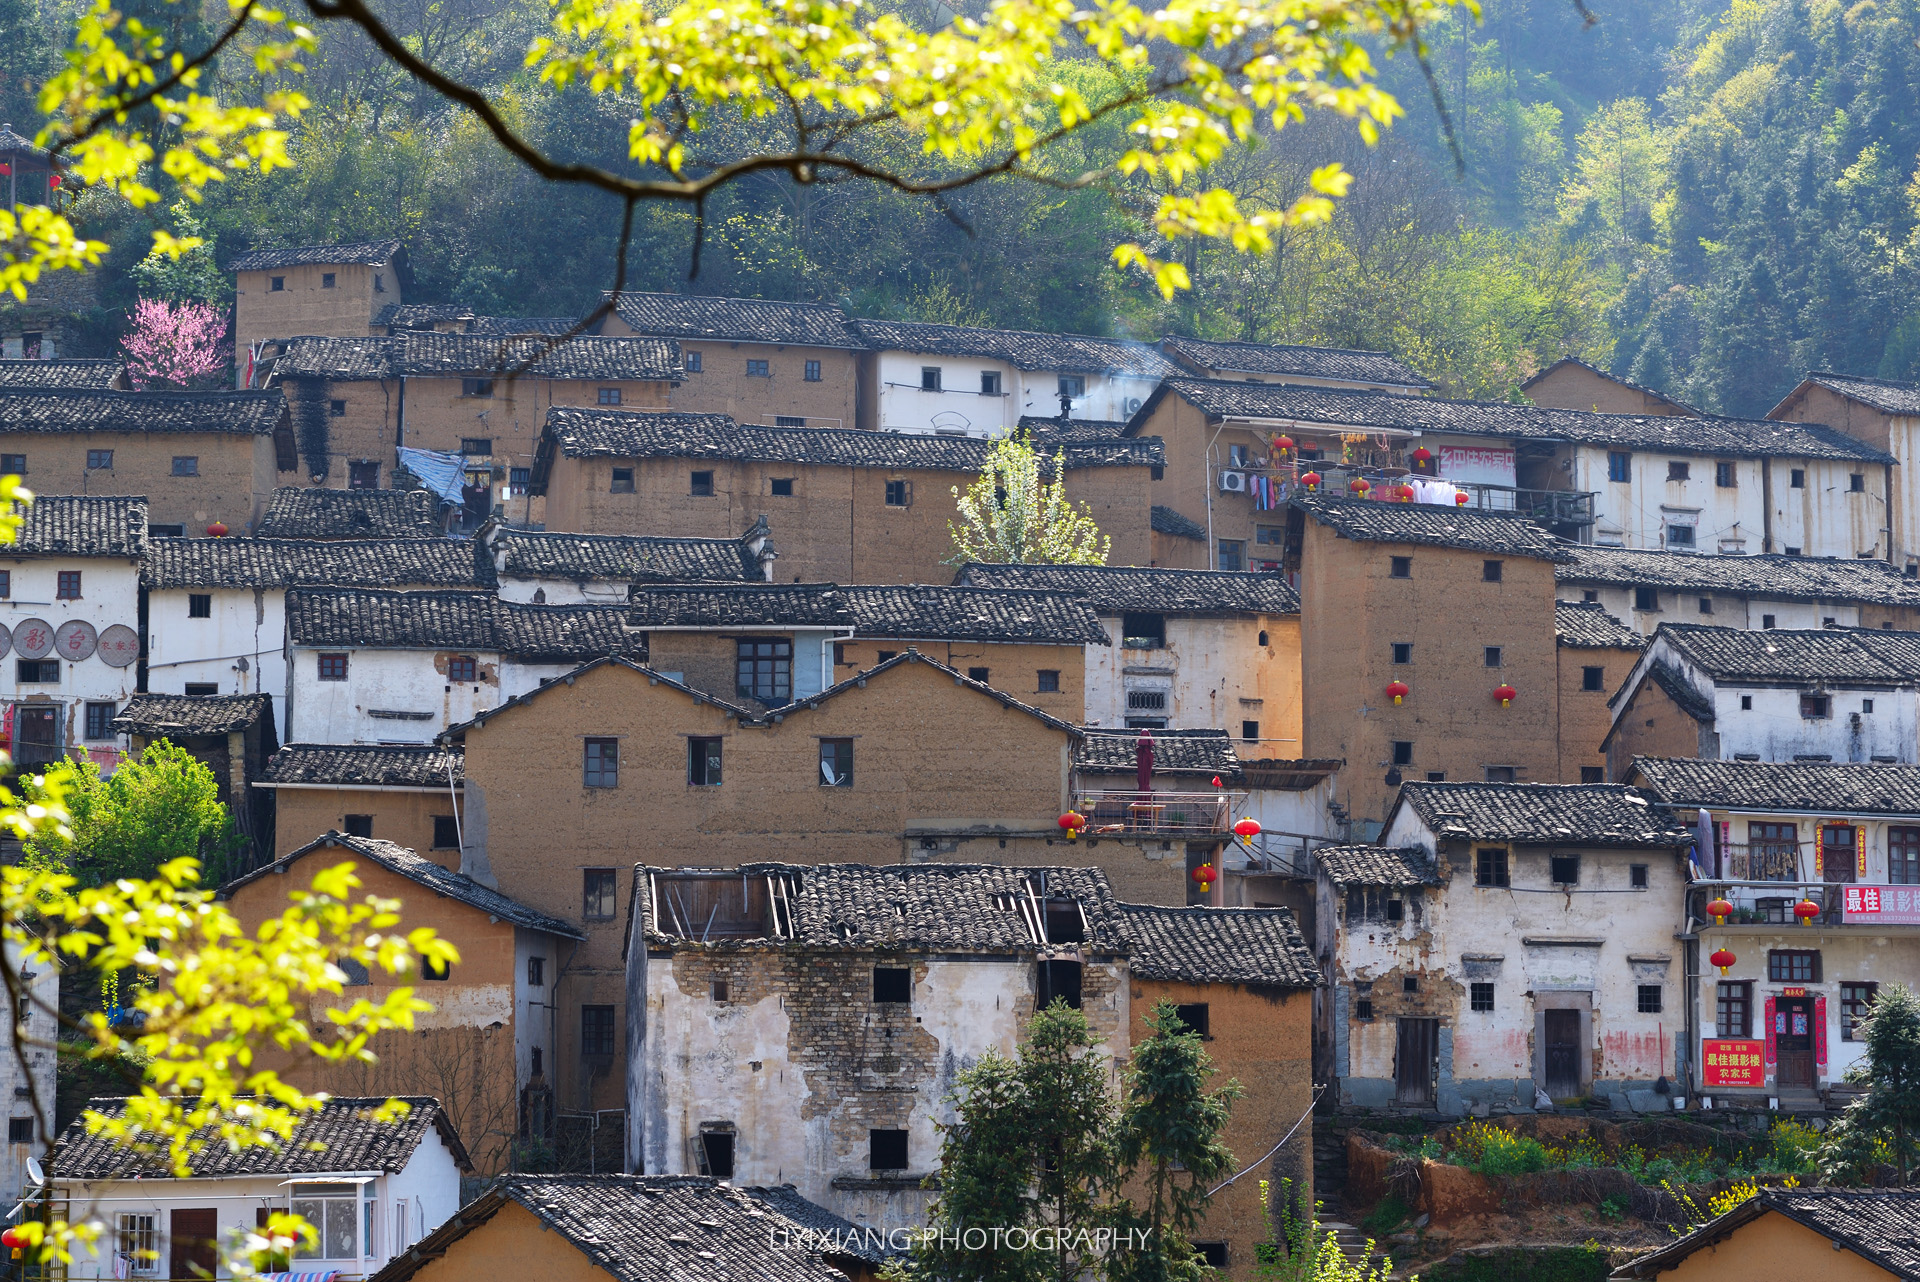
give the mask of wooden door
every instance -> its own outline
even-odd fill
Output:
[[[1429,1106],[1434,1100],[1434,1083],[1437,1065],[1437,1019],[1403,1017],[1398,1020],[1398,1028],[1395,1067],[1398,1103]]]
[[[58,761],[63,755],[59,730],[59,711],[54,705],[15,705],[15,719],[13,753],[15,763],[20,765],[46,764]]]
[[[1856,831],[1852,826],[1834,825],[1821,828],[1821,863],[1823,880],[1832,883],[1853,883],[1856,878]]]
[[[1544,1012],[1545,1045],[1544,1050],[1546,1092],[1551,1098],[1560,1099],[1575,1097],[1582,1093],[1580,1062],[1580,1012],[1576,1010],[1549,1010]]]
[[[1776,1002],[1774,1018],[1778,1060],[1777,1085],[1783,1089],[1811,1089],[1814,1085],[1813,1001],[1809,998],[1781,998]]]
[[[169,1279],[213,1278],[219,1263],[217,1209],[176,1209],[171,1212],[169,1231]]]

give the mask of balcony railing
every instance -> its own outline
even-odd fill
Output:
[[[1350,485],[1356,479],[1365,479],[1371,488],[1367,501],[1398,502],[1385,497],[1391,486],[1438,480],[1469,496],[1465,505],[1449,498],[1447,505],[1472,511],[1524,517],[1549,528],[1589,526],[1595,522],[1596,493],[1525,488],[1470,481],[1458,481],[1412,473],[1400,468],[1360,467],[1305,462],[1278,469],[1246,469],[1265,472],[1278,481],[1292,481],[1296,474],[1312,468],[1323,476],[1322,492],[1340,496],[1351,494]]]
[[[1085,837],[1144,835],[1163,836],[1221,836],[1230,831],[1236,807],[1245,801],[1245,793],[1186,793],[1154,791],[1079,790],[1073,793],[1073,809],[1086,818]]]
[[[1736,910],[1728,919],[1728,925],[1770,924],[1791,926],[1799,922],[1792,909],[1804,899],[1820,906],[1821,912],[1814,920],[1823,925],[1875,926],[1920,925],[1920,885],[1733,878],[1695,882],[1696,897],[1692,911],[1703,921],[1712,924],[1703,906],[1716,897],[1724,897]]]

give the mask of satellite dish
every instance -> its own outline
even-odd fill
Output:
[[[30,1156],[25,1160],[26,1171],[29,1181],[35,1185],[41,1185],[45,1183],[45,1177],[43,1168],[38,1158]]]

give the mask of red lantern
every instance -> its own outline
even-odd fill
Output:
[[[1401,499],[1406,502],[1412,502],[1416,496],[1416,492],[1411,484],[1402,483],[1399,487],[1398,491]]]
[[[230,528],[222,522],[216,521],[207,527],[207,534],[214,538],[222,538],[227,536]]]
[[[1725,925],[1727,917],[1734,911],[1734,905],[1724,898],[1717,898],[1706,904],[1706,911],[1715,918],[1714,925]]]
[[[1723,976],[1727,974],[1730,967],[1737,962],[1737,956],[1730,949],[1722,948],[1715,951],[1709,958],[1710,962],[1718,968]]]
[[[1245,840],[1249,840],[1262,832],[1262,827],[1258,821],[1250,817],[1245,817],[1233,826],[1232,830],[1236,835]]]
[[[1424,464],[1433,458],[1432,452],[1424,447],[1420,447],[1411,452],[1411,457],[1415,462]]]
[[[1465,506],[1469,501],[1469,496],[1464,490],[1456,490],[1456,494],[1454,500],[1457,506]]]
[[[1273,442],[1274,448],[1283,456],[1292,451],[1297,443],[1289,436],[1283,434]]]
[[[1217,775],[1211,779],[1212,786],[1218,788],[1223,787],[1222,779]]]
[[[1349,485],[1350,492],[1363,497],[1372,489],[1370,484],[1365,478],[1357,477]]]
[[[20,1227],[14,1226],[6,1229],[0,1233],[0,1246],[17,1249],[28,1245]]]
[[[1310,471],[1300,477],[1301,483],[1311,490],[1316,490],[1323,482],[1322,476],[1314,471]]]
[[[1076,812],[1070,810],[1059,817],[1058,824],[1067,834],[1070,840],[1076,837],[1081,829],[1085,827],[1087,821],[1084,816]]]
[[[1209,863],[1203,863],[1195,868],[1190,875],[1191,879],[1196,883],[1202,893],[1208,892],[1216,874],[1213,866]]]
[[[1517,697],[1517,690],[1509,684],[1503,684],[1494,690],[1494,697],[1498,699],[1503,708],[1509,706],[1512,700]]]
[[[1812,926],[1823,910],[1818,903],[1810,899],[1802,899],[1793,908],[1794,915],[1800,919],[1803,926]]]
[[[1400,705],[1404,697],[1410,693],[1410,687],[1402,681],[1395,680],[1386,687],[1386,692],[1395,705]]]

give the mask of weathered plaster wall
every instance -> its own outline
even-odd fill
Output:
[[[1173,728],[1222,728],[1239,738],[1247,721],[1258,723],[1258,742],[1242,742],[1237,749],[1245,757],[1297,758],[1304,755],[1301,742],[1301,621],[1299,616],[1261,615],[1199,616],[1164,615],[1165,646],[1146,649],[1125,647],[1121,615],[1105,615],[1101,621],[1112,641],[1108,647],[1088,647],[1085,724],[1124,727],[1130,717],[1162,717]],[[1164,692],[1167,705],[1163,711],[1128,711],[1128,693],[1135,690]]]
[[[249,345],[262,339],[302,336],[364,336],[370,333],[372,316],[386,305],[403,303],[401,282],[392,267],[375,268],[364,264],[305,264],[236,273],[235,349],[243,366]],[[284,288],[278,292],[270,289],[272,277],[283,277]],[[323,274],[334,274],[335,288],[323,289]],[[376,291],[376,274],[381,288]]]
[[[1597,769],[1605,776],[1606,756],[1601,746],[1612,726],[1612,710],[1606,701],[1617,690],[1641,655],[1637,650],[1579,648],[1561,645],[1557,646],[1560,747],[1559,783],[1581,783],[1583,769]],[[1598,689],[1586,689],[1585,671],[1596,667],[1602,671]]]
[[[328,788],[307,786],[273,788],[276,808],[276,858],[292,852],[330,831],[346,832],[346,815],[366,815],[372,818],[372,837],[391,841],[457,871],[460,860],[459,849],[434,847],[434,817],[454,815],[457,795],[443,787],[437,790]]]
[[[163,589],[148,592],[148,689],[157,693],[184,693],[187,683],[213,683],[221,694],[267,693],[276,699],[276,717],[283,708],[287,690],[283,588],[251,588]],[[193,594],[211,596],[209,618],[190,618],[190,598]]]
[[[139,630],[137,565],[134,561],[84,557],[0,557],[0,566],[11,574],[9,595],[0,601],[0,623],[17,635],[23,624],[36,619],[55,631],[73,619],[91,624],[97,633],[116,624]],[[104,754],[127,748],[126,737],[115,733],[94,741],[86,738],[86,703],[102,701],[120,707],[136,692],[138,666],[111,667],[96,653],[82,661],[67,661],[51,650],[45,658],[57,662],[59,680],[50,683],[20,682],[16,639],[0,669],[0,701],[55,707],[58,742],[72,749]],[[80,599],[56,600],[59,572],[81,573]],[[114,758],[106,756],[102,762],[110,769]]]
[[[1569,364],[1556,366],[1527,386],[1526,394],[1535,405],[1611,414],[1684,416],[1686,411],[1660,398],[1607,377],[1594,369]]]
[[[278,479],[276,447],[272,435],[206,432],[0,432],[0,452],[26,455],[25,483],[37,493],[52,495],[144,495],[152,525],[184,525],[187,535],[201,535],[211,522],[222,522],[238,533],[250,532]],[[111,450],[114,467],[90,470],[86,466],[88,451]],[[174,476],[174,458],[197,458],[198,475]]]

